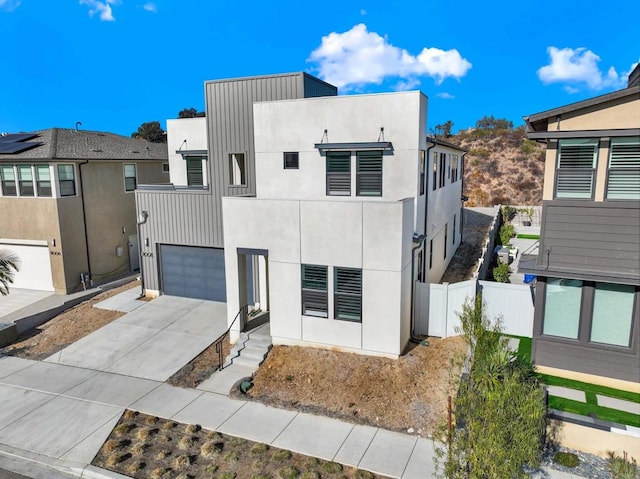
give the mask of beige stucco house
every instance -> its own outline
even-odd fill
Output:
[[[20,269],[12,287],[53,291],[63,294],[82,288],[82,278],[98,283],[139,269],[136,214],[134,191],[139,183],[168,183],[167,149],[165,144],[155,144],[109,133],[53,128],[29,133],[0,135],[0,249],[12,251],[20,259]]]

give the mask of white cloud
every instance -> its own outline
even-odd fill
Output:
[[[440,92],[442,93],[437,93],[435,96],[439,98],[446,99],[454,99],[455,97],[451,94],[447,92]]]
[[[585,85],[592,90],[600,90],[612,87],[623,87],[626,81],[626,76],[618,74],[613,66],[604,73],[598,66],[600,57],[587,48],[579,48],[575,49],[567,48],[559,49],[553,46],[546,48],[550,58],[550,64],[539,68],[537,72],[540,79],[544,84],[557,83],[569,83],[567,91],[571,93],[578,91],[577,86]]]
[[[155,13],[156,11],[157,13],[157,7],[154,3],[150,2],[148,2],[144,4],[142,8],[146,11]]]
[[[116,4],[116,0],[107,0],[103,1],[93,0],[80,0],[80,4],[88,5],[89,9],[89,14],[92,18],[96,14],[98,14],[101,21],[115,21],[111,7],[111,5]]]
[[[309,55],[308,61],[317,63],[318,74],[326,81],[346,90],[351,90],[368,83],[381,84],[386,78],[399,78],[397,89],[406,89],[407,85],[416,86],[419,82],[418,77],[427,76],[434,78],[438,85],[450,77],[458,79],[464,76],[472,66],[470,62],[463,58],[456,49],[444,51],[437,48],[424,48],[416,57],[406,50],[396,47],[389,43],[387,39],[374,32],[368,32],[366,24],[358,24],[345,33],[333,32],[322,38],[321,45]]]
[[[5,10],[3,11],[11,12],[18,8],[21,4],[21,0],[0,0],[0,10]]]

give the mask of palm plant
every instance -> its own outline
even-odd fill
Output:
[[[18,269],[19,259],[12,253],[6,250],[0,250],[0,295],[5,296],[9,294],[9,284],[13,283],[13,278]]]

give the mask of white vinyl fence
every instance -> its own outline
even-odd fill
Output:
[[[415,283],[415,330],[416,334],[440,337],[447,337],[457,335],[456,329],[460,324],[458,316],[466,299],[474,297],[477,292],[482,294],[485,313],[490,320],[500,320],[503,332],[513,335],[528,337],[532,337],[534,310],[534,291],[532,286],[527,285],[499,283],[484,281],[470,280],[453,284],[447,284]]]

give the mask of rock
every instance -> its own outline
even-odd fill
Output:
[[[407,429],[407,433],[411,434],[414,433],[414,429],[415,428],[411,427]]]

